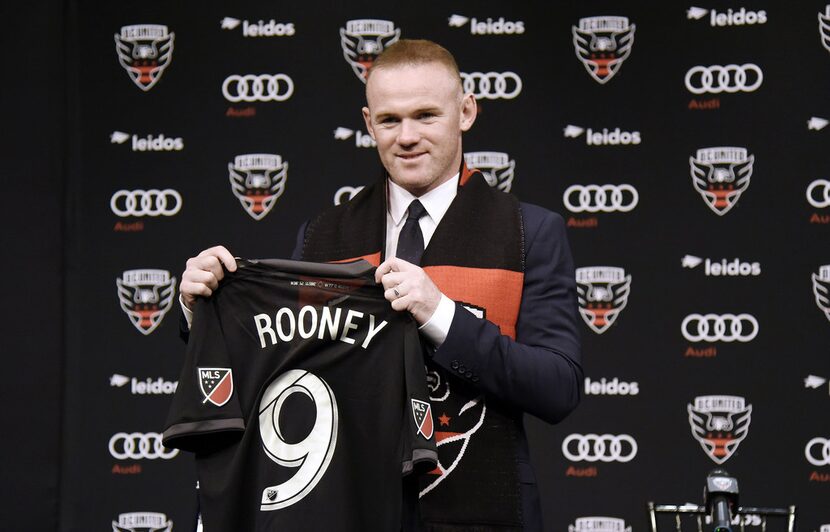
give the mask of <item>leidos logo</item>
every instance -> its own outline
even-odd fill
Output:
[[[119,131],[114,131],[110,136],[110,142],[113,144],[124,144],[128,139],[132,138],[131,148],[133,152],[160,151],[181,151],[184,147],[183,139],[180,137],[175,138],[167,137],[162,134],[155,136],[151,134],[144,137],[140,137],[135,134],[131,136],[127,133]]]
[[[159,376],[157,379],[148,378],[143,380],[139,380],[134,377],[131,379],[126,376],[118,374],[114,374],[109,378],[110,387],[116,387],[121,388],[129,382],[131,383],[130,389],[131,395],[170,395],[174,394],[177,388],[178,381],[168,381]]]
[[[358,130],[354,130],[343,127],[338,127],[334,132],[334,138],[337,140],[348,140],[354,136],[355,146],[359,148],[375,148],[377,145],[376,141],[367,133]]]
[[[256,220],[260,220],[271,211],[276,201],[284,193],[287,177],[288,162],[281,159],[280,155],[272,154],[246,154],[236,156],[233,163],[228,164],[232,192],[239,200],[242,206],[249,215]]]
[[[347,21],[346,27],[340,29],[341,43],[344,58],[351,67],[358,78],[365,83],[367,74],[377,56],[388,46],[400,39],[400,28],[395,28],[394,22],[385,20],[369,19],[356,19]]]
[[[822,44],[829,52],[830,50],[830,3],[826,7],[826,14],[818,13],[819,29],[819,33]]]
[[[169,33],[166,25],[140,24],[121,27],[120,35],[114,34],[116,50],[120,64],[124,67],[135,84],[143,91],[149,91],[159,80],[163,72],[170,63],[172,57],[174,38],[174,33]]]
[[[749,263],[736,258],[730,261],[723,259],[718,261],[707,258],[705,259],[690,255],[685,255],[681,260],[681,267],[686,268],[693,269],[702,263],[704,264],[704,274],[707,276],[757,276],[761,274],[761,268],[760,263],[756,262]]]
[[[334,205],[340,205],[349,201],[362,190],[363,190],[364,186],[353,187],[351,186],[343,186],[336,191],[334,197]]]
[[[630,291],[631,275],[626,275],[623,268],[600,266],[593,267],[576,268],[576,275],[579,309],[581,315],[586,324],[597,334],[602,334],[614,323],[627,304]]]
[[[568,532],[632,532],[632,526],[625,526],[625,520],[611,517],[591,517],[581,517],[576,519],[573,525],[568,525]]]
[[[714,213],[721,216],[728,212],[738,201],[742,193],[748,188],[753,170],[754,155],[748,155],[747,148],[733,147],[712,147],[697,150],[696,156],[689,158],[691,177],[694,188],[698,191],[705,202]]]
[[[601,395],[614,396],[639,395],[639,386],[638,382],[629,382],[621,381],[616,377],[610,380],[602,378],[598,381],[591,381],[591,378],[585,377],[584,390],[585,395]]]
[[[485,179],[490,186],[506,192],[510,192],[514,176],[515,160],[510,159],[508,154],[501,152],[470,152],[464,154],[464,159],[467,166],[472,169],[477,169],[481,171]]]
[[[485,21],[479,21],[474,17],[471,19],[465,16],[453,14],[448,20],[450,27],[455,27],[460,28],[470,20],[470,33],[473,35],[503,35],[522,34],[525,32],[524,21],[506,21],[503,16],[494,21],[493,19],[488,17]]]
[[[813,116],[808,120],[807,124],[808,130],[815,131],[820,131],[824,129],[830,122],[826,119],[819,117]]]
[[[709,13],[709,22],[712,27],[739,26],[761,24],[765,24],[768,20],[766,11],[762,10],[756,12],[747,10],[743,7],[737,10],[729,9],[725,12],[718,13],[715,9],[709,10],[702,8],[692,6],[687,11],[687,19],[700,20]]]
[[[122,278],[116,280],[120,305],[138,331],[145,335],[152,333],[158,326],[171,307],[175,292],[176,278],[170,275],[170,271],[155,269],[136,269],[123,272]]]
[[[747,435],[751,419],[752,405],[746,405],[744,397],[721,395],[697,396],[693,402],[687,405],[688,417],[693,437],[700,443],[703,450],[716,464],[721,464],[730,458]]]
[[[270,37],[293,36],[295,33],[295,28],[293,23],[277,23],[273,18],[267,22],[259,19],[256,23],[252,23],[247,20],[241,21],[237,19],[229,17],[224,17],[220,22],[222,30],[235,30],[242,22],[242,33],[244,37]]]
[[[812,274],[813,291],[818,308],[824,313],[828,320],[830,320],[830,264],[820,266],[818,274]]]
[[[611,16],[597,16],[579,19],[578,26],[572,26],[573,40],[577,57],[581,60],[589,74],[600,84],[606,83],[617,73],[625,59],[629,56],[634,41],[635,25],[630,23],[627,17]]]
[[[818,389],[824,386],[829,380],[820,376],[813,375],[809,375],[803,379],[805,389]],[[827,386],[828,394],[830,394],[830,386]]]
[[[595,131],[588,127],[585,139],[588,146],[612,145],[637,145],[641,143],[641,135],[639,131],[628,132],[624,131],[618,127],[612,130],[604,128],[600,131]],[[578,138],[586,129],[569,124],[563,129],[565,138]]]
[[[158,532],[171,532],[173,528],[173,523],[164,513],[148,512],[133,512],[129,513],[119,514],[118,521],[112,521],[112,526],[113,532],[143,532],[147,531]]]

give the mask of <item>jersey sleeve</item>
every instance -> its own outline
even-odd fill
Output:
[[[184,364],[163,433],[163,442],[165,446],[194,452],[215,450],[239,439],[246,428],[235,388],[234,369],[222,331],[222,325],[216,306],[215,298],[197,300],[194,309],[194,320],[186,350]]]
[[[427,387],[425,362],[418,332],[414,322],[410,320],[406,324],[404,330],[404,376],[405,398],[401,439],[402,443],[402,475],[413,473],[426,473],[438,466],[433,415]]]

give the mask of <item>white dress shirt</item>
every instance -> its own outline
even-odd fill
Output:
[[[418,199],[425,209],[427,214],[420,219],[419,223],[424,239],[424,248],[426,249],[437,227],[457,194],[459,174],[456,174],[453,178],[417,198],[400,186],[388,179],[388,202],[385,257],[389,258],[395,256],[399,235],[404,225],[408,208],[413,200]],[[438,307],[428,321],[419,327],[420,331],[436,348],[440,346],[446,338],[455,312],[455,304],[446,296],[442,294]]]
[[[456,174],[453,178],[421,196],[417,197],[388,179],[388,202],[385,257],[389,258],[395,256],[399,235],[403,227],[409,205],[413,200],[419,199],[427,213],[419,221],[424,240],[424,248],[426,249],[436,229],[456,195],[460,174]],[[455,303],[442,293],[438,307],[428,321],[418,328],[437,349],[446,338],[455,312]],[[180,295],[180,303],[189,328],[192,324],[193,312],[184,305]]]

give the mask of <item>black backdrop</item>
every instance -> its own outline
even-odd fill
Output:
[[[528,420],[549,530],[588,527],[577,519],[595,516],[615,517],[634,529],[646,529],[645,502],[699,502],[704,475],[717,464],[693,435],[688,405],[707,395],[739,396],[750,409],[710,419],[713,437],[744,437],[722,465],[740,479],[744,504],[798,505],[802,530],[817,530],[829,523],[830,463],[822,451],[829,436],[830,321],[822,310],[820,267],[828,264],[829,209],[821,193],[830,174],[827,156],[830,110],[830,51],[823,45],[818,21],[826,2],[714,2],[656,6],[640,3],[467,2],[415,6],[368,3],[146,3],[139,6],[81,2],[47,3],[16,12],[4,6],[10,26],[3,39],[15,52],[16,78],[4,81],[4,105],[17,128],[5,128],[4,243],[11,244],[4,265],[10,296],[4,318],[12,382],[2,393],[8,408],[8,471],[15,486],[4,503],[4,522],[23,529],[110,530],[112,521],[130,527],[130,512],[156,512],[176,530],[188,529],[193,519],[195,477],[190,456],[155,457],[151,433],[160,431],[184,348],[176,337],[178,304],[152,311],[142,331],[123,308],[137,292],[128,275],[123,305],[116,281],[132,270],[162,270],[178,280],[187,256],[220,242],[242,257],[287,256],[300,222],[330,203],[340,187],[356,187],[378,177],[379,165],[360,118],[364,86],[345,59],[340,34],[352,19],[390,20],[403,37],[433,38],[454,52],[464,73],[501,73],[509,97],[480,98],[480,118],[464,141],[465,151],[505,153],[492,178],[521,198],[564,214],[578,268],[621,267],[630,285],[582,284],[587,299],[612,290],[610,326],[588,319],[583,330],[587,393],[578,411],[556,427]],[[635,25],[630,51],[611,78],[598,83],[576,54],[573,29],[583,17],[622,15]],[[174,34],[172,56],[153,86],[143,91],[119,62],[115,37],[125,25],[161,24]],[[240,154],[276,154],[286,163],[284,188],[269,212],[256,221],[232,192],[230,166]],[[754,160],[700,167],[718,185],[739,184],[751,167],[749,184],[726,213],[709,206],[694,187],[692,157],[709,147],[743,147]],[[231,75],[286,74],[294,91],[285,101],[228,102],[221,85]],[[764,74],[758,89],[749,66],[744,91],[694,94],[683,82],[690,70],[715,65],[756,65]],[[685,338],[680,325],[692,314],[749,314],[742,327],[708,342]],[[128,214],[124,191],[170,189],[167,215]],[[596,212],[596,194],[563,196],[573,186],[609,185],[605,212]],[[587,144],[588,129],[632,134],[630,144]],[[706,261],[748,263],[749,275],[712,275]],[[128,459],[119,433],[144,435],[149,447]],[[594,444],[579,458],[577,440],[611,434],[603,459]],[[243,30],[261,20],[285,35],[245,37]],[[139,140],[164,136],[172,150],[139,150]],[[750,333],[754,321],[759,327],[750,341],[727,341],[730,333]],[[713,26],[712,9],[733,22]],[[737,87],[734,68],[724,87]],[[525,31],[498,34],[499,26]],[[616,457],[610,442],[623,441]]]

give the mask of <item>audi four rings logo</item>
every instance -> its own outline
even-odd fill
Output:
[[[681,332],[686,339],[691,342],[713,342],[717,341],[730,342],[736,341],[743,342],[748,342],[754,339],[759,331],[758,321],[750,314],[743,313],[738,315],[730,314],[717,315],[713,314],[690,314],[683,321],[681,325]]]
[[[181,195],[175,190],[169,188],[164,190],[152,189],[146,190],[138,189],[130,191],[124,189],[116,191],[111,198],[110,205],[112,212],[120,217],[139,216],[173,216],[180,211],[182,204]]]
[[[632,186],[627,184],[615,185],[611,184],[599,185],[589,184],[591,185],[570,185],[563,194],[563,202],[568,210],[575,213],[586,212],[594,213],[599,212],[628,212],[634,209],[638,203],[639,197],[637,190]]]
[[[562,451],[564,456],[571,461],[606,462],[629,462],[637,455],[638,447],[635,439],[629,435],[625,434],[618,435],[606,434],[599,435],[595,434],[571,434],[562,442]]]
[[[490,72],[485,73],[477,72],[470,73],[461,73],[464,93],[471,93],[478,99],[513,99],[521,93],[522,87],[522,80],[518,75],[512,72],[502,72],[504,73]]]
[[[825,208],[830,206],[830,181],[822,179],[819,179],[812,182],[807,188],[806,195],[808,201],[814,208]]]
[[[242,101],[247,102],[285,101],[291,97],[294,91],[293,80],[285,74],[279,73],[277,74],[245,75],[232,75],[226,78],[222,85],[222,93],[227,100],[234,103]]]
[[[759,66],[751,63],[741,65],[731,64],[723,66],[719,65],[703,66],[694,66],[686,73],[685,84],[688,90],[694,94],[712,93],[717,94],[721,93],[752,92],[759,88],[763,81],[763,74]]]
[[[111,455],[118,460],[134,459],[132,460],[147,459],[151,460],[160,459],[170,460],[179,454],[179,449],[168,449],[163,446],[161,434],[153,432],[143,433],[136,432],[130,433],[120,432],[115,434],[110,438],[108,447]]]
[[[819,466],[830,465],[830,439],[819,437],[815,437],[808,442],[805,448],[805,457],[812,465]]]

